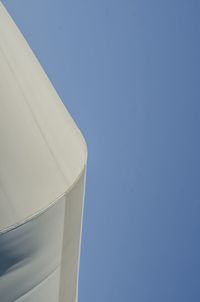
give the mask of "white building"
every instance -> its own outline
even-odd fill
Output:
[[[84,190],[85,171],[87,156],[87,150],[85,142],[79,130],[64,106],[46,75],[22,35],[5,9],[0,3],[0,302],[77,302],[77,291],[80,245]]]

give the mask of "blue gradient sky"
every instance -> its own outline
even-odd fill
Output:
[[[85,302],[200,302],[200,141],[199,137],[200,117],[200,0],[169,0],[165,1],[145,0],[56,0],[5,0],[4,3],[16,21],[45,69],[64,102],[82,130],[87,140],[89,148],[89,162],[80,276],[79,302]]]

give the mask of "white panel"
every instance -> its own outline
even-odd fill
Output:
[[[48,277],[38,285],[31,290],[22,297],[12,302],[58,302],[59,290],[60,269],[58,269]]]
[[[85,172],[83,174],[72,190],[67,194],[66,199],[65,215],[64,236],[62,257],[61,270],[61,281],[60,298],[59,302],[73,302],[77,301],[78,277],[79,264],[80,250],[80,243],[82,222],[83,204],[84,196],[84,192]]]
[[[77,302],[78,277],[83,206],[85,171],[87,156],[87,150],[85,142],[78,128],[69,114],[27,43],[0,1],[0,140],[1,144],[0,157],[0,302]]]
[[[31,218],[37,213],[46,209],[72,187],[74,183],[80,176],[86,164],[87,151],[85,142],[78,128],[69,114],[27,43],[15,24],[3,6],[0,1],[0,139],[1,143],[0,166],[0,231],[10,228]]]

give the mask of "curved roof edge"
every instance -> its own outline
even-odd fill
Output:
[[[0,230],[0,236],[11,231],[16,229],[27,223],[28,223],[36,218],[41,215],[42,215],[55,205],[56,203],[61,201],[64,196],[66,196],[67,199],[67,195],[71,193],[71,192],[79,182],[80,181],[82,177],[86,177],[86,166],[84,166],[84,167],[80,174],[71,186],[64,193],[59,196],[53,201],[49,203],[48,207],[41,209],[37,212],[34,213],[28,217],[27,216],[24,220],[17,222],[16,223],[5,228]],[[84,196],[83,197],[84,199]]]
[[[50,81],[21,33],[0,1],[0,139],[1,143],[0,162],[0,232],[24,221],[47,208],[56,200],[70,189],[79,177],[85,168],[87,160],[87,148],[86,143],[80,131],[57,94]]]

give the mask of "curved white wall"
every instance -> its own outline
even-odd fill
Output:
[[[2,4],[0,2],[0,140],[1,144],[0,159],[0,302],[77,302],[78,275],[84,191],[85,170],[87,155],[87,150],[85,142],[77,126],[64,106],[56,92],[24,38]]]

